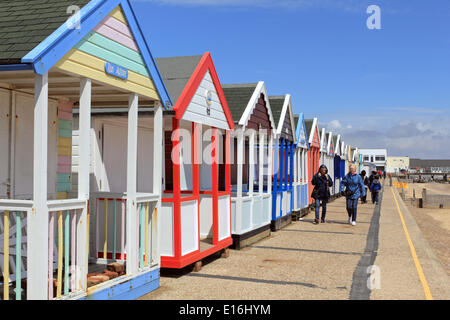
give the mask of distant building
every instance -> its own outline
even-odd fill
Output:
[[[359,149],[359,153],[361,154],[362,158],[362,162],[366,163],[370,163],[375,165],[377,170],[385,171],[386,169],[387,153],[387,149]]]
[[[389,156],[387,157],[386,166],[386,172],[389,173],[393,173],[397,174],[401,172],[401,170],[408,170],[410,166],[410,159],[409,157],[399,156]]]
[[[450,173],[450,160],[428,160],[414,159],[410,159],[409,169],[408,172],[415,173]]]

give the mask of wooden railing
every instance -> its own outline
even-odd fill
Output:
[[[0,243],[1,269],[2,273],[1,284],[3,287],[3,300],[11,300],[9,299],[22,300],[25,296],[22,292],[24,288],[22,288],[22,280],[26,278],[27,274],[26,263],[27,256],[26,245],[27,238],[26,231],[26,217],[31,212],[33,205],[33,201],[19,200],[0,200],[0,215],[2,216],[0,222]],[[15,290],[10,290],[10,286],[14,286]]]
[[[124,262],[127,258],[126,247],[126,232],[127,200],[125,194],[102,193],[91,194],[91,200],[95,205],[94,211],[95,213],[95,255],[91,258],[107,260],[106,262],[119,260]],[[147,194],[141,193],[137,195],[136,204],[136,213],[138,217],[135,230],[136,230],[136,247],[138,251],[138,264],[140,269],[152,266],[152,244],[156,242],[156,230],[157,209],[156,207],[159,197],[152,194]]]
[[[87,206],[87,201],[79,200],[59,200],[57,201],[48,201],[49,215],[49,229],[48,248],[49,252],[48,257],[48,299],[61,298],[70,294],[79,292],[82,290],[80,278],[86,277],[87,270],[87,266],[81,266],[77,260],[77,253],[82,252],[87,255],[87,246],[79,248],[77,242],[78,235],[77,228],[77,224],[82,212]],[[56,280],[54,277],[55,266],[56,268]]]

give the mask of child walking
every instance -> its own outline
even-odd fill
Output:
[[[372,202],[374,205],[374,203],[378,204],[378,196],[379,192],[381,189],[381,184],[379,181],[379,180],[378,176],[376,176],[370,186],[370,189],[372,198]]]

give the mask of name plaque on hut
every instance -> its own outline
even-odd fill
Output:
[[[115,77],[120,78],[126,80],[128,79],[128,70],[124,68],[114,64],[110,62],[106,62],[105,65],[105,71],[106,73]]]

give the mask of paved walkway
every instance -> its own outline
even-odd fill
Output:
[[[450,284],[447,274],[439,260],[431,249],[410,212],[401,199],[395,188],[385,187],[381,211],[379,240],[380,244],[375,264],[380,268],[381,278],[381,289],[372,291],[371,299],[418,299],[422,300],[427,298],[438,299],[450,299]],[[410,244],[407,238],[406,231],[411,239]]]
[[[312,225],[314,215],[313,211],[302,221],[295,222],[252,246],[239,251],[231,250],[229,258],[214,258],[205,264],[200,272],[162,272],[160,288],[140,299],[186,299],[190,300],[213,299],[237,300],[248,299],[322,299],[425,299],[424,291],[415,266],[390,187],[385,187],[381,209],[377,211],[373,204],[358,204],[358,217],[356,226],[349,225],[345,205],[345,199],[341,198],[328,204],[327,224]],[[427,247],[418,228],[404,206],[400,203],[410,235],[415,246],[434,299],[448,299],[448,278],[439,263]],[[373,284],[382,288],[370,291],[367,286],[367,267],[373,265],[378,267],[380,278],[373,277]]]

